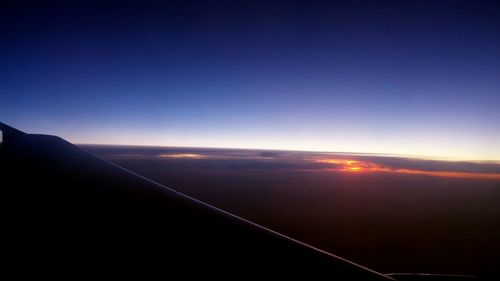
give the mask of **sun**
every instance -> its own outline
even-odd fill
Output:
[[[332,170],[336,171],[347,172],[357,173],[375,171],[386,171],[381,166],[373,163],[358,160],[336,159],[320,159],[314,161],[318,163],[323,163],[332,164],[336,166]]]
[[[349,172],[359,172],[363,171],[363,167],[358,161],[348,160],[349,161],[345,161],[343,166],[341,169],[341,170]]]

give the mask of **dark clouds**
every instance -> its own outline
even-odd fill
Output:
[[[488,171],[497,171],[497,165],[492,163],[471,163],[424,160],[383,156],[332,154],[299,152],[185,148],[84,146],[89,151],[153,180],[198,199],[295,238],[382,272],[417,272],[496,275],[500,274],[498,267],[500,248],[500,229],[498,222],[500,215],[500,180],[474,177],[464,178],[432,175],[440,170],[458,170],[484,174]],[[350,173],[341,170],[346,160],[361,161],[365,167],[386,167],[384,172]],[[397,169],[418,170],[427,170],[428,174],[397,173]],[[336,159],[330,163],[316,161],[325,159]],[[160,155],[174,155],[177,157],[160,157]]]
[[[306,152],[271,151],[224,149],[178,148],[111,146],[82,146],[110,160],[126,159],[131,160],[151,160],[194,168],[203,169],[319,169],[333,169],[341,167],[342,163],[326,163],[320,161],[329,159],[350,160],[365,162],[364,166],[376,165],[391,170],[412,170],[428,172],[442,172],[487,173],[500,174],[500,164],[491,162],[442,161],[399,157],[353,154],[312,153]]]

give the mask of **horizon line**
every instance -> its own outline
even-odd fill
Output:
[[[455,157],[434,156],[428,155],[404,154],[391,153],[373,152],[360,152],[338,151],[316,150],[303,150],[297,149],[275,148],[240,147],[231,147],[209,146],[193,146],[171,145],[159,145],[137,144],[120,144],[98,143],[79,143],[75,142],[74,144],[80,146],[80,145],[101,146],[125,146],[159,148],[173,148],[196,149],[214,149],[237,150],[255,150],[278,151],[287,152],[308,153],[334,154],[365,156],[389,157],[404,158],[409,158],[414,159],[434,161],[457,162],[489,163],[500,165],[500,159],[496,160],[467,159]]]

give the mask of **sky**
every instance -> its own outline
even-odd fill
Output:
[[[0,120],[27,132],[54,134],[76,143],[248,148],[397,154],[429,158],[465,160],[500,160],[500,1],[21,1],[1,1],[0,8]]]

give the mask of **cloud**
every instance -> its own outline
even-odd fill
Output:
[[[115,147],[111,146],[103,147],[98,146],[94,147],[85,146],[108,160],[135,160],[140,161],[144,160],[159,161],[170,166],[183,167],[197,169],[220,169],[239,170],[243,169],[258,170],[310,170],[327,171],[341,173],[389,173],[423,175],[431,176],[465,178],[500,179],[500,163],[489,162],[443,161],[381,155],[316,153],[284,151],[272,151],[232,149],[176,148],[154,147]]]
[[[358,173],[376,172],[408,174],[446,177],[465,178],[492,179],[500,179],[500,165],[492,163],[457,162],[437,161],[402,158],[389,158],[380,156],[360,157],[358,156],[351,159],[325,158],[311,160],[320,163],[332,164],[332,171]]]

